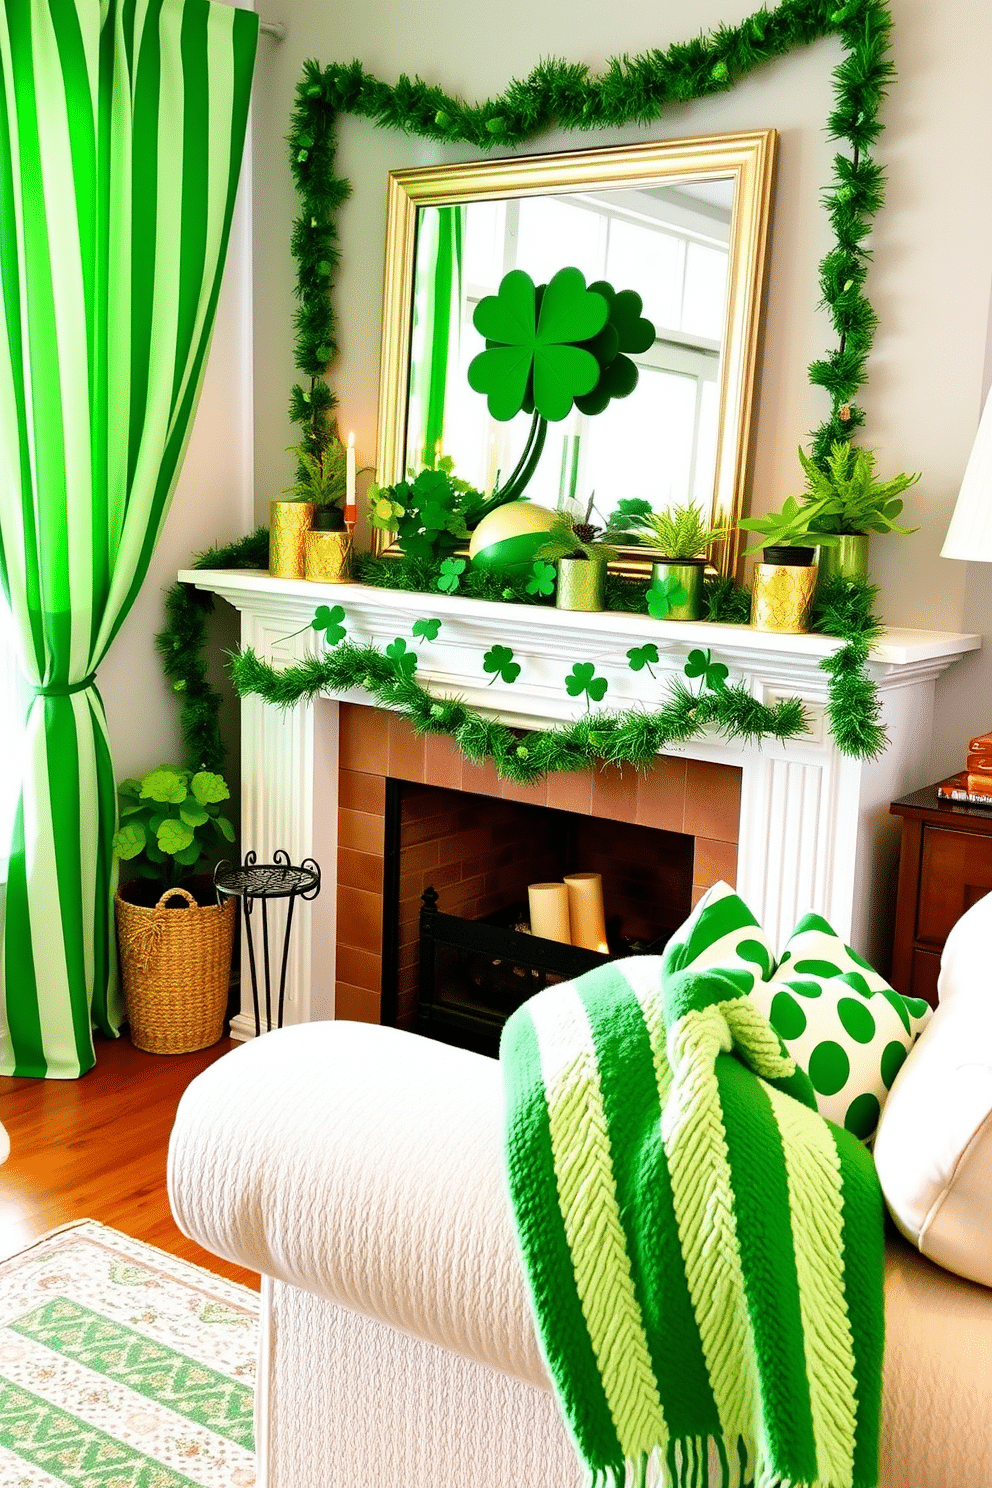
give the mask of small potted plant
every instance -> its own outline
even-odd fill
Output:
[[[616,548],[600,539],[601,528],[591,523],[594,497],[590,497],[583,520],[579,521],[568,511],[559,512],[542,545],[537,550],[535,558],[558,564],[558,575],[555,603],[558,608],[569,610],[601,611],[605,604],[605,579],[607,564],[617,558]]]
[[[824,468],[819,466],[799,448],[798,455],[808,484],[802,496],[788,498],[779,513],[741,519],[740,528],[760,534],[763,542],[748,550],[750,554],[764,547],[767,563],[769,547],[796,546],[819,547],[819,580],[837,575],[861,579],[868,575],[868,534],[894,532],[905,534],[918,530],[897,524],[903,508],[901,493],[921,479],[919,474],[901,474],[888,481],[876,480],[874,451],[856,448],[847,441],[833,442]]]
[[[115,856],[130,865],[133,877],[116,891],[115,904],[125,997],[133,1044],[153,1053],[180,1053],[209,1046],[223,1036],[236,912],[234,898],[217,903],[209,876],[201,870],[235,839],[234,828],[219,808],[231,795],[221,775],[163,763],[140,779],[123,779],[118,788],[120,825],[113,842]]]
[[[709,525],[700,505],[692,501],[655,512],[645,500],[627,499],[620,502],[608,529],[609,535],[622,533],[634,541],[658,549],[663,556],[653,564],[648,600],[650,613],[657,618],[697,621],[704,617],[703,584],[707,549],[712,544],[727,539],[730,527]]]

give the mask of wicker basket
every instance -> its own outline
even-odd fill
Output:
[[[134,904],[116,893],[115,904],[125,999],[133,1045],[146,1052],[169,1054],[190,1052],[215,1044],[224,1033],[237,901],[230,897],[221,905],[200,906],[187,890],[177,887],[163,894],[154,909]],[[184,908],[166,908],[169,900],[178,896],[187,901]]]

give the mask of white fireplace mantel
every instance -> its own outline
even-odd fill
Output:
[[[960,656],[981,646],[980,636],[890,629],[875,643],[870,662],[891,744],[880,760],[861,762],[839,753],[824,717],[828,682],[818,663],[841,643],[818,635],[782,636],[728,624],[662,622],[624,613],[577,613],[428,594],[274,579],[256,571],[193,570],[180,573],[180,580],[221,596],[241,612],[241,641],[278,668],[324,647],[310,625],[319,604],[344,606],[348,639],[383,646],[402,636],[418,656],[417,680],[433,693],[458,696],[475,709],[517,727],[540,727],[581,716],[585,706],[567,695],[563,681],[575,661],[591,661],[610,684],[603,708],[660,705],[672,677],[681,677],[688,650],[707,647],[761,702],[798,695],[807,707],[811,730],[797,740],[743,746],[714,732],[668,752],[742,767],[742,791],[737,886],[775,943],[780,945],[802,912],[815,907],[865,955],[883,955],[887,882],[895,853],[896,825],[887,813],[890,800],[927,782],[936,678]],[[320,899],[294,919],[286,995],[287,1022],[333,1016],[337,825],[337,700],[369,705],[369,694],[359,691],[281,711],[251,697],[242,701],[242,843],[266,862],[276,848],[286,848],[294,862],[312,855],[324,868]],[[492,683],[482,667],[483,654],[495,643],[510,646],[522,669],[516,684]],[[659,650],[654,680],[630,670],[626,652],[651,640]],[[443,622],[436,642],[414,641],[410,627],[421,616]],[[246,1037],[255,1026],[246,1006],[232,1031]]]

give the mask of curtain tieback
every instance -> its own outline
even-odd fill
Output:
[[[33,688],[34,695],[42,698],[65,697],[83,691],[94,686],[96,681],[96,673],[93,672],[79,682],[66,684],[54,683]]]

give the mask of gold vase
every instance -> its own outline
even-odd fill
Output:
[[[305,538],[311,526],[315,511],[315,505],[308,503],[272,500],[270,506],[269,576],[291,579],[303,579],[305,572]]]
[[[555,604],[557,608],[565,610],[595,612],[603,610],[605,603],[605,582],[606,562],[598,557],[586,559],[563,558],[559,561]]]
[[[804,566],[758,563],[754,567],[751,612],[751,625],[758,630],[790,634],[807,632],[819,572],[815,565]]]
[[[348,581],[350,576],[351,538],[346,530],[336,531],[312,530],[305,535],[305,576],[308,581],[330,583]]]

